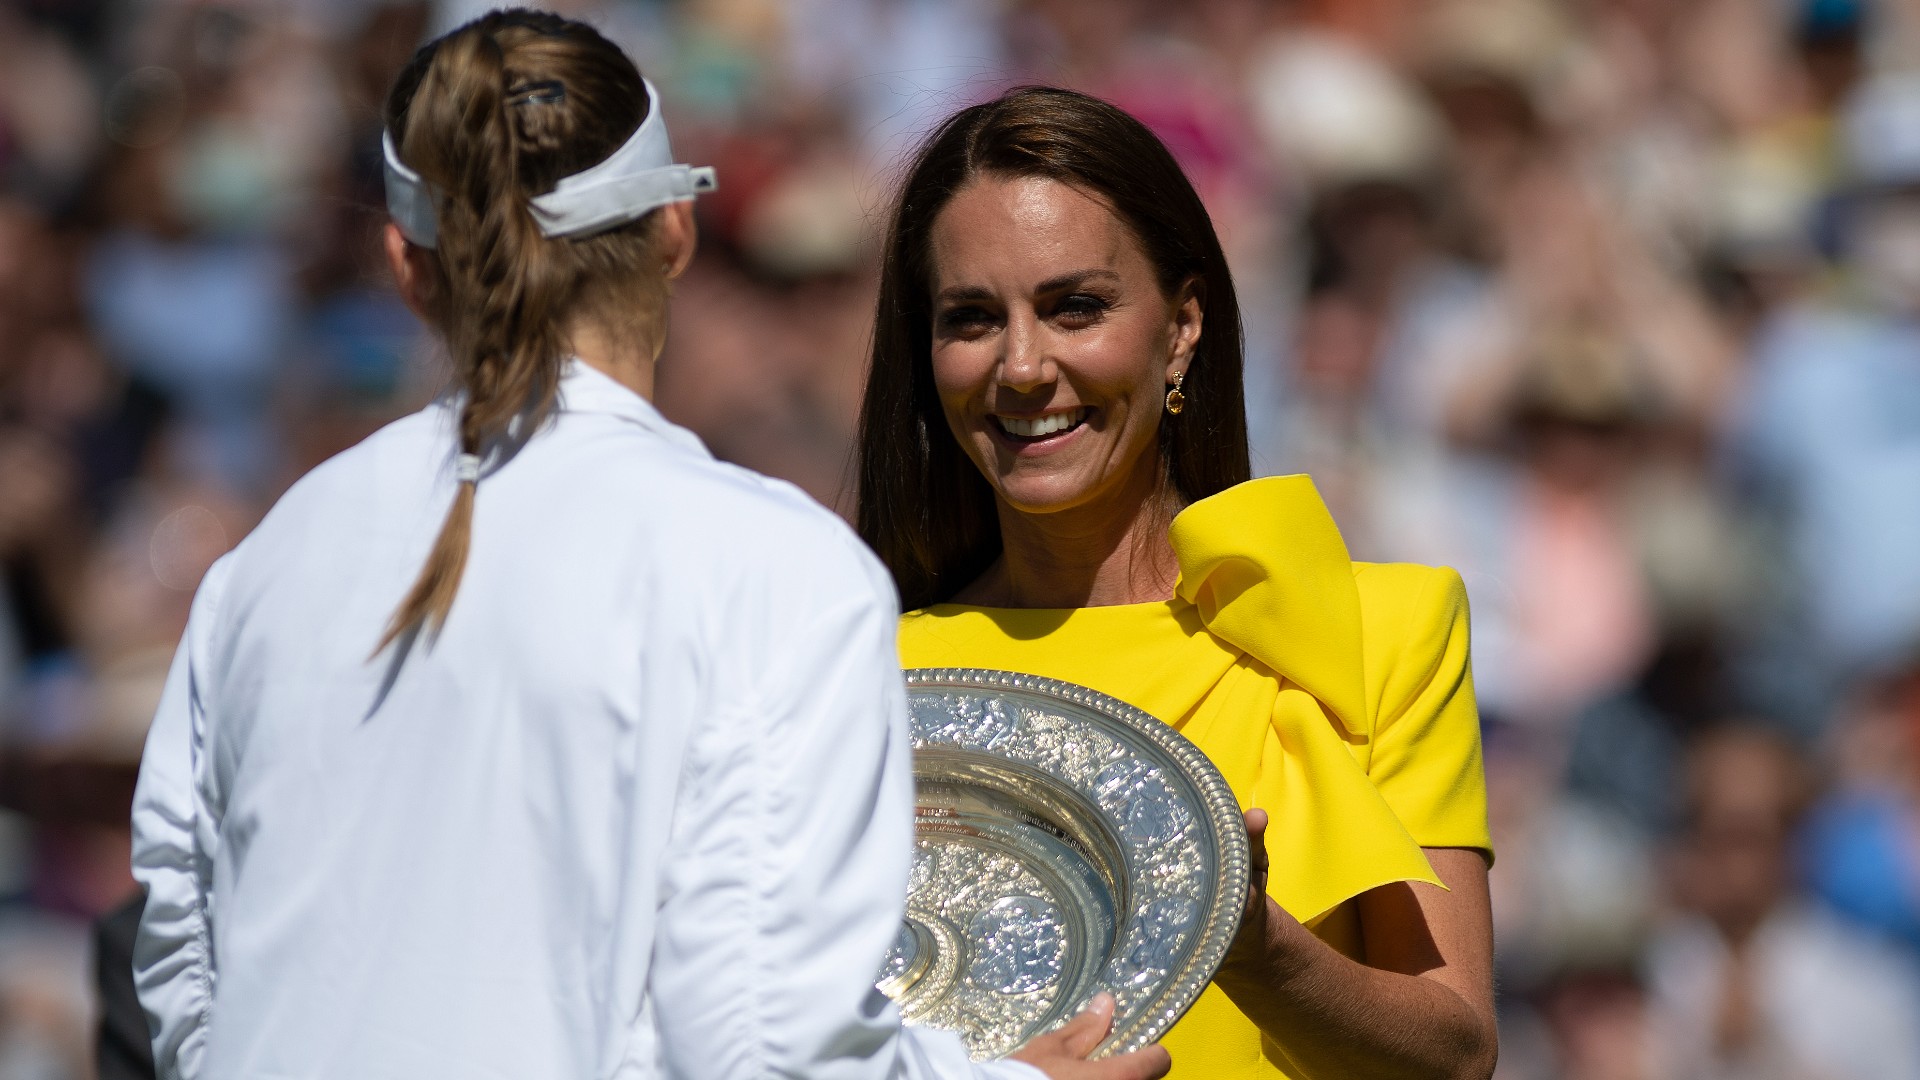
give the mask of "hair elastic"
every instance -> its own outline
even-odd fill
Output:
[[[651,83],[642,79],[650,103],[647,116],[629,139],[601,163],[560,180],[552,191],[530,199],[530,208],[544,235],[550,238],[590,234],[630,222],[661,206],[689,199],[717,188],[714,168],[674,163],[658,95]],[[414,244],[431,249],[438,243],[436,193],[430,184],[401,161],[389,130],[382,135],[387,203],[391,217],[404,236]]]
[[[521,84],[508,90],[509,104],[516,106],[558,104],[566,100],[565,86],[557,80],[544,80],[535,82]]]
[[[455,476],[458,483],[470,483],[477,484],[480,476],[481,466],[481,459],[478,455],[470,453],[461,453],[455,459]]]

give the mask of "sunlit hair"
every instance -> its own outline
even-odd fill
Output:
[[[641,332],[664,317],[666,280],[657,245],[657,211],[619,228],[584,237],[548,239],[532,215],[528,200],[552,190],[559,180],[605,160],[633,134],[652,108],[639,72],[622,50],[585,25],[546,13],[515,9],[492,12],[425,45],[400,74],[386,104],[386,121],[402,160],[437,192],[438,239],[422,289],[429,319],[446,339],[460,393],[458,441],[462,453],[482,454],[518,421],[529,432],[550,414],[570,347],[566,333],[582,317]],[[419,577],[394,614],[379,648],[414,628],[438,629],[451,609],[466,563],[477,485],[463,481]]]
[[[1183,383],[1186,406],[1178,417],[1163,417],[1157,442],[1167,482],[1177,503],[1190,503],[1248,479],[1250,470],[1242,385],[1243,334],[1232,280],[1208,214],[1188,179],[1160,140],[1135,118],[1102,100],[1058,88],[1027,87],[961,111],[942,124],[918,151],[896,200],[886,241],[871,360],[858,437],[858,528],[888,567],[908,610],[945,600],[978,576],[999,556],[1001,544],[994,493],[945,422],[933,377],[930,242],[935,220],[954,195],[978,177],[1054,179],[1097,197],[1115,213],[1139,243],[1169,301],[1190,283],[1202,304],[1202,333]]]

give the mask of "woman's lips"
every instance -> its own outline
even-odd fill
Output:
[[[1068,436],[1083,426],[1093,411],[1089,407],[1052,412],[1032,417],[1013,417],[994,414],[990,418],[1000,434],[1018,446],[1035,446],[1049,443]]]

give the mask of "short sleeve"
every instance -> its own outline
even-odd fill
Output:
[[[1491,853],[1479,720],[1472,679],[1467,595],[1459,573],[1447,568],[1396,565],[1365,567],[1360,575],[1369,695],[1375,703],[1373,733],[1364,758],[1370,778],[1421,847],[1468,847]]]

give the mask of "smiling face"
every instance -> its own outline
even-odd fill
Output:
[[[1190,290],[1171,298],[1162,292],[1153,267],[1128,227],[1100,199],[1054,179],[982,176],[954,195],[932,224],[930,252],[933,375],[948,426],[1007,508],[1030,514],[1099,506],[1110,500],[1138,504],[1157,487],[1162,466],[1157,444],[1166,391],[1175,373],[1184,373],[1201,334],[1201,306]]]

